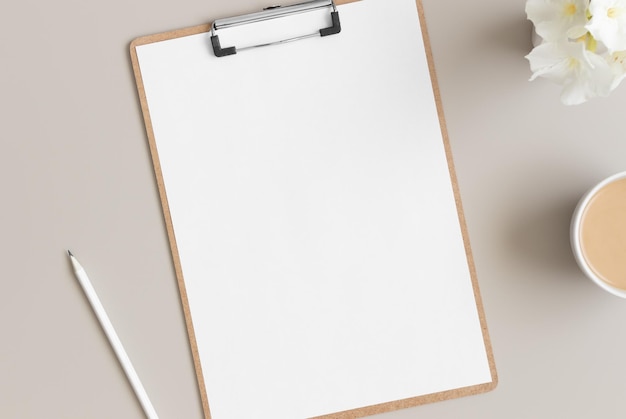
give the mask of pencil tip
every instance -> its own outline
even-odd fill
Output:
[[[70,250],[67,250],[68,255],[71,257],[73,257],[73,255]]]

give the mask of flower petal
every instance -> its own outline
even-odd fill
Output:
[[[562,92],[561,97],[561,102],[566,105],[576,105],[581,104],[588,100],[588,97],[586,93],[585,85],[583,81],[578,80],[565,86]]]
[[[616,88],[626,76],[626,51],[619,51],[612,54],[609,58],[609,64],[613,72],[614,78],[612,85],[612,90]]]
[[[616,77],[614,71],[605,58],[586,49],[584,42],[554,42],[552,43],[545,43],[535,48],[525,57],[529,60],[533,73],[531,81],[538,77],[543,77],[560,84],[564,86],[561,99],[564,104],[571,105],[582,103],[590,98],[608,95],[613,88]]]
[[[598,40],[605,44],[611,53],[622,50],[626,50],[626,0],[593,0],[589,6],[589,10],[592,16],[589,22],[586,26],[587,30]]]
[[[567,39],[568,30],[573,27],[584,27],[587,23],[587,19],[586,12],[589,4],[589,0],[528,0],[526,4],[526,12],[528,19],[532,21],[538,34],[548,42]]]

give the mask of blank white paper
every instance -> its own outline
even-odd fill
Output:
[[[472,385],[492,382],[439,123],[415,0],[365,0],[338,7],[342,26],[341,34],[239,52],[234,56],[215,58],[207,33],[136,47],[175,234],[212,419],[288,419],[312,417]],[[255,32],[242,27],[229,41]],[[303,25],[300,18],[286,24],[290,31]],[[311,19],[330,19],[316,14]]]

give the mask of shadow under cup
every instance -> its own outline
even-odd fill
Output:
[[[571,244],[577,263],[585,274],[600,287],[609,292],[622,298],[626,298],[626,172],[621,172],[606,179],[598,184],[585,194],[579,203],[573,215],[570,233]]]

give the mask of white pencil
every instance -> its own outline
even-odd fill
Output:
[[[75,274],[101,325],[125,373],[139,400],[146,415],[150,419],[158,419],[158,416],[133,366],[98,297],[84,269],[68,249],[68,254],[72,263]]]

